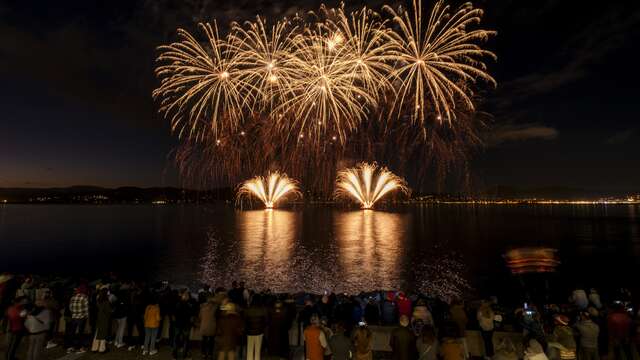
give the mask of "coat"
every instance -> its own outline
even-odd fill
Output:
[[[112,308],[111,304],[107,299],[102,300],[97,303],[96,321],[96,334],[95,336],[97,340],[106,340],[110,333],[111,323]]]
[[[411,330],[403,326],[399,326],[394,329],[391,334],[390,339],[390,346],[393,352],[392,357],[395,360],[414,360],[417,358],[416,353],[416,340],[415,336]]]
[[[211,337],[215,336],[216,332],[216,313],[218,309],[219,304],[215,302],[206,302],[200,306],[199,317],[200,324],[199,328],[201,336]]]
[[[250,306],[245,312],[245,328],[246,334],[251,336],[260,335],[264,333],[266,326],[266,311],[263,307],[259,306]]]
[[[289,330],[292,324],[292,319],[287,310],[282,306],[272,308],[269,313],[269,320],[267,323],[267,335],[266,342],[268,353],[269,355],[284,358],[289,358]]]
[[[236,313],[226,313],[218,320],[217,325],[218,347],[220,351],[228,351],[235,350],[240,345],[243,338],[244,328],[244,324],[242,318]]]

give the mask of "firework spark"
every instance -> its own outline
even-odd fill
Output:
[[[481,79],[495,85],[495,81],[488,72],[483,57],[496,58],[493,53],[480,47],[477,43],[485,41],[496,32],[479,29],[470,30],[466,29],[481,21],[484,11],[473,7],[471,3],[466,3],[452,13],[449,5],[445,5],[443,0],[437,2],[426,22],[423,21],[421,0],[413,0],[413,14],[407,11],[399,12],[388,6],[383,7],[392,15],[400,30],[394,35],[399,49],[394,55],[397,65],[391,75],[393,81],[398,81],[397,95],[392,107],[396,111],[403,111],[406,105],[412,120],[421,124],[425,123],[429,117],[441,123],[445,121],[451,122],[456,116],[455,106],[459,99],[469,109],[474,110],[474,105],[471,99],[473,92],[469,85]]]
[[[229,37],[229,44],[234,48],[236,57],[234,63],[242,68],[242,76],[245,81],[254,84],[257,95],[253,99],[258,103],[254,104],[253,109],[260,110],[267,108],[271,110],[278,97],[285,96],[289,93],[293,77],[296,72],[296,68],[293,59],[294,37],[297,27],[291,25],[286,21],[275,22],[270,28],[262,17],[257,17],[254,22],[247,22],[242,26],[236,23],[232,24],[232,31]]]
[[[468,3],[454,10],[440,0],[424,18],[420,1],[414,0],[412,9],[396,11],[388,6],[379,14],[365,7],[347,14],[343,7],[320,7],[320,11],[272,22],[260,17],[242,24],[231,23],[229,35],[219,35],[216,24],[199,24],[206,37],[202,42],[185,30],[178,29],[179,42],[161,46],[156,73],[161,85],[152,94],[160,103],[160,112],[169,119],[173,130],[182,141],[178,167],[186,174],[214,173],[214,182],[234,183],[250,174],[276,166],[301,179],[306,185],[322,183],[321,192],[327,193],[331,187],[336,165],[345,158],[383,161],[401,172],[406,164],[425,158],[449,167],[459,159],[466,161],[471,142],[476,143],[475,105],[479,98],[473,93],[479,80],[495,84],[484,63],[485,58],[495,58],[494,54],[480,46],[494,32],[477,28],[483,13]],[[255,149],[266,155],[256,158]],[[202,156],[194,153],[203,148]]]
[[[161,99],[160,112],[170,118],[172,130],[178,133],[178,138],[201,139],[209,132],[216,137],[223,132],[237,129],[241,124],[243,111],[250,103],[255,94],[253,84],[243,79],[241,69],[237,66],[234,48],[229,46],[227,41],[220,37],[216,23],[212,24],[198,24],[207,37],[208,46],[204,47],[194,36],[182,29],[178,29],[178,34],[182,41],[161,47],[158,61],[164,63],[156,68],[156,74],[162,83],[153,93],[154,98]]]
[[[378,167],[376,164],[362,163],[357,166],[340,171],[337,176],[335,195],[337,197],[344,197],[353,199],[360,203],[363,209],[371,209],[375,203],[387,194],[396,190],[405,193],[409,192],[404,180],[386,169]]]
[[[271,209],[280,201],[288,197],[297,196],[301,196],[302,195],[298,187],[297,182],[278,172],[272,172],[266,177],[258,176],[246,181],[240,186],[237,197],[239,199],[245,196],[252,196],[256,197],[262,201],[267,209]]]

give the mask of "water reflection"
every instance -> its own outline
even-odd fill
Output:
[[[249,273],[244,276],[254,277],[260,274],[265,284],[275,281],[279,283],[289,283],[291,279],[287,269],[292,247],[297,236],[300,223],[300,214],[295,212],[269,209],[271,210],[242,211],[236,213],[236,232],[241,248],[241,254],[243,261],[242,271]]]
[[[333,218],[333,236],[318,240],[326,243],[305,244],[301,241],[302,213],[278,210],[236,211],[235,231],[236,241],[232,243],[212,234],[202,264],[204,281],[220,284],[227,283],[232,279],[243,279],[251,288],[279,291],[290,291],[299,290],[319,292],[326,290],[345,292],[357,292],[363,289],[394,288],[401,285],[402,269],[400,262],[410,223],[410,215],[371,211],[335,212]]]
[[[401,285],[402,271],[400,260],[408,238],[410,219],[410,214],[391,213],[368,210],[363,211],[343,212],[334,213],[334,223],[340,263],[346,286],[351,289],[397,288]]]

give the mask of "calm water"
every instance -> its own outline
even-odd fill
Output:
[[[634,283],[640,259],[640,207],[632,205],[586,206],[547,205],[527,206],[416,205],[393,211],[361,211],[312,206],[291,210],[261,210],[241,211],[220,203],[216,205],[155,206],[147,205],[0,205],[0,270],[42,273],[91,273],[115,271],[153,279],[192,285],[202,280],[226,285],[233,279],[245,279],[249,286],[279,291],[302,290],[322,291],[331,290],[352,292],[380,288],[413,287],[446,295],[474,288],[481,294],[501,292],[519,283],[506,271],[501,255],[511,246],[544,245],[558,248],[562,263],[557,274],[550,276],[553,286],[577,282],[587,286],[613,287],[627,282]]]

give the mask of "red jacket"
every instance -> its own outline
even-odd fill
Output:
[[[411,300],[406,297],[402,296],[396,300],[396,302],[398,306],[398,310],[399,316],[405,315],[410,318],[411,318],[412,314],[412,304]]]
[[[631,325],[632,322],[630,316],[625,312],[617,311],[610,314],[607,320],[608,324],[609,336],[615,339],[628,339],[630,335]]]
[[[7,309],[7,317],[9,325],[9,331],[14,333],[21,332],[25,330],[24,323],[24,318],[20,315],[23,309],[23,305],[13,305]]]

